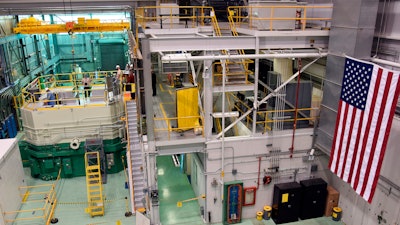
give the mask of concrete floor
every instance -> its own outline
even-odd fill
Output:
[[[120,173],[108,175],[108,179],[107,184],[104,184],[105,206],[105,216],[91,217],[84,211],[87,206],[86,184],[85,177],[81,177],[65,179],[60,180],[57,190],[58,203],[55,208],[54,217],[58,219],[58,225],[88,225],[107,224],[132,225],[136,224],[135,220],[135,216],[125,217],[125,213],[131,209],[125,198],[129,198],[129,193],[125,186],[125,176],[122,170]],[[177,207],[177,202],[196,197],[187,176],[181,172],[179,167],[175,167],[170,156],[162,156],[157,157],[158,177],[160,208],[160,220],[163,225],[177,225],[181,224],[200,225],[205,224],[201,218],[199,205],[197,201],[183,202],[183,207]],[[318,218],[290,223],[286,225],[343,225],[343,223],[334,221],[329,217]],[[243,219],[241,225],[276,225],[272,220],[262,220],[260,221],[255,218]],[[51,183],[53,181],[44,181],[30,177],[29,169],[25,169],[26,175],[26,180],[28,185],[38,185]],[[40,219],[16,222],[12,225],[41,225],[46,224]],[[41,206],[38,202],[36,206],[31,204],[24,204],[22,209],[35,208],[40,208]],[[20,214],[18,218],[39,215],[39,212],[35,212]],[[217,223],[214,225],[222,225],[222,223]]]
[[[181,208],[177,208],[177,202],[180,201],[196,197],[190,184],[187,176],[181,172],[179,167],[175,167],[170,156],[162,156],[157,157],[158,177],[158,182],[160,205],[160,219],[163,225],[182,224],[190,224],[197,225],[204,224],[203,219],[201,218],[199,205],[197,201],[184,202]],[[333,221],[330,217],[323,217],[312,219],[285,224],[288,225],[343,225],[342,222]],[[236,223],[239,225],[275,225],[274,220],[262,220],[260,221],[255,218],[250,219],[243,219],[241,223]],[[222,223],[215,223],[215,225],[222,225]]]
[[[58,225],[76,225],[119,224],[134,224],[135,216],[125,217],[125,212],[130,210],[129,202],[125,198],[129,198],[129,193],[128,189],[125,189],[125,176],[123,171],[120,172],[108,176],[107,184],[103,184],[103,193],[105,197],[105,215],[91,218],[89,214],[85,213],[85,209],[87,206],[87,199],[86,182],[85,177],[81,177],[62,179],[59,182],[57,186],[57,197],[58,201],[54,213],[54,218],[58,219]],[[38,179],[31,178],[30,175],[29,169],[25,169],[27,184],[31,185],[51,184],[55,181],[45,181]],[[12,225],[41,225],[45,224],[42,219],[35,219],[37,220],[19,221],[16,222]],[[23,204],[21,210],[27,209],[38,208],[43,206],[42,201],[34,204]],[[31,217],[35,215],[38,215],[42,212],[34,211],[29,214],[20,214],[18,218],[25,217]]]

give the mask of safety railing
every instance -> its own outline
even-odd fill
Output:
[[[248,76],[254,72],[247,70],[245,66],[243,70],[242,68],[243,62],[241,61],[236,62],[232,61],[229,61],[225,63],[227,64],[226,68],[226,75],[225,73],[227,83],[225,84],[229,85],[229,81],[239,82],[244,84],[248,84],[249,83]],[[216,62],[212,64],[213,80],[213,84],[214,86],[218,86],[222,85],[222,80],[223,74],[221,62]],[[242,69],[238,70],[233,70],[234,67],[239,67]],[[247,59],[246,62],[248,62]]]
[[[167,137],[167,140],[171,140],[175,136],[179,136],[184,132],[189,130],[193,130],[193,134],[197,136],[200,135],[204,135],[203,117],[199,116],[174,117],[167,117],[165,116],[161,118],[159,117],[155,117],[154,120],[155,122],[154,131],[157,138],[162,138]],[[176,126],[177,123],[178,125],[178,120],[182,120],[183,119],[195,120],[199,121],[196,123],[192,126],[188,126],[182,127],[184,126]]]
[[[54,74],[44,75],[37,78],[22,89],[20,94],[14,97],[14,104],[16,109],[18,110],[23,107],[32,110],[52,110],[64,108],[77,108],[99,106],[107,104],[115,99],[110,97],[109,89],[117,89],[116,93],[121,93],[121,82],[112,82],[107,85],[107,77],[112,78],[114,71],[95,71],[93,72]],[[82,83],[82,78],[86,76],[91,79],[91,89],[84,89],[84,85]],[[49,98],[46,92],[47,88],[54,97]]]
[[[136,34],[139,34],[141,30],[139,29],[144,29],[148,28],[155,27],[162,29],[183,28],[193,28],[201,26],[212,26],[216,36],[222,36],[221,31],[218,24],[213,7],[207,6],[147,6],[145,7],[140,7],[136,8],[135,12],[136,26]],[[136,35],[136,43],[139,43],[139,35]]]
[[[281,5],[272,5],[270,6],[231,6],[227,8],[232,21],[235,25],[234,30],[239,27],[261,30],[305,30],[308,24],[312,22],[320,22],[324,25],[319,28],[328,28],[328,23],[333,19],[330,17],[308,17],[309,11],[332,11],[332,6],[323,5],[317,6],[295,5],[297,6]],[[278,23],[285,22],[289,22],[289,26],[282,25]]]
[[[234,17],[235,13],[233,10],[229,10],[228,13],[228,20],[230,27],[232,36],[239,36],[239,32],[238,34],[235,24],[235,20]],[[248,66],[250,62],[251,64],[253,61],[249,59],[242,59],[241,62],[243,66],[243,68],[246,72],[248,70]],[[236,51],[241,55],[245,55],[245,53],[244,49],[241,49]]]
[[[54,222],[53,217],[54,212],[57,202],[57,195],[58,183],[60,179],[61,168],[55,181],[51,184],[46,184],[31,186],[23,186],[19,187],[21,192],[22,204],[21,209],[19,210],[4,212],[5,222],[8,224],[14,224],[20,221],[32,221],[32,224],[42,220],[43,224],[48,225],[53,222]]]
[[[288,123],[294,123],[295,121],[294,114],[296,113],[300,115],[296,118],[296,122],[301,121],[308,121],[311,126],[317,118],[315,113],[311,112],[319,109],[313,108],[297,108],[299,109],[272,110],[262,109],[256,112],[256,125],[263,126],[263,132],[271,131],[273,128],[273,124],[277,122]],[[230,93],[230,97],[234,98],[235,104],[233,104],[234,111],[238,111],[239,115],[243,114],[252,109],[252,106],[243,101],[239,99],[234,95]],[[247,127],[251,126],[253,122],[253,114],[251,113],[246,117],[244,122]],[[275,118],[274,115],[278,115],[276,114],[287,115],[282,118]],[[301,116],[302,113],[304,115],[310,115],[308,116]]]
[[[144,29],[150,24],[158,24],[161,29],[167,29],[184,27],[185,28],[191,28],[208,25],[211,23],[214,16],[215,15],[213,7],[205,6],[148,6],[144,7],[138,7],[135,12],[137,27],[138,28],[140,27]]]

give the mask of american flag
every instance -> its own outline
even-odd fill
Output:
[[[383,159],[400,90],[399,72],[389,70],[374,64],[346,57],[342,89],[338,109],[335,133],[332,146],[329,166],[331,171],[353,187],[353,189],[367,201],[371,203],[377,184]]]

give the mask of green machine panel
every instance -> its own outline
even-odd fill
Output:
[[[243,182],[241,181],[231,181],[233,182],[228,182],[224,183],[224,192],[223,213],[223,220],[225,224],[241,223],[242,206],[243,196]]]
[[[54,145],[38,146],[32,145],[28,143],[23,143],[19,146],[23,146],[21,152],[22,158],[28,158],[26,165],[31,168],[31,177],[40,178],[44,180],[52,180],[56,178],[61,167],[61,177],[65,178],[83,176],[85,175],[85,168],[84,157],[85,151],[83,143],[78,149],[70,149],[70,143],[63,143]],[[103,160],[106,162],[107,167],[105,168],[108,173],[117,173],[123,170],[125,165],[121,157],[126,155],[125,147],[125,143],[121,143],[121,139],[117,138],[112,140],[104,140],[104,148],[105,156]]]
[[[70,158],[63,158],[62,161],[62,171],[63,171],[65,176],[71,176],[73,175],[72,164],[72,163]]]

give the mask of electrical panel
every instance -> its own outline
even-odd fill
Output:
[[[275,223],[278,224],[292,222],[297,221],[299,216],[301,199],[302,189],[301,185],[296,182],[290,182],[288,183],[274,184],[274,190],[272,210],[272,217]]]
[[[311,179],[300,181],[300,183],[303,189],[303,196],[301,204],[300,216],[299,216],[302,220],[307,219],[319,217],[323,216],[325,208],[326,203],[327,189],[327,183],[323,179],[319,178],[314,178],[316,179]]]

